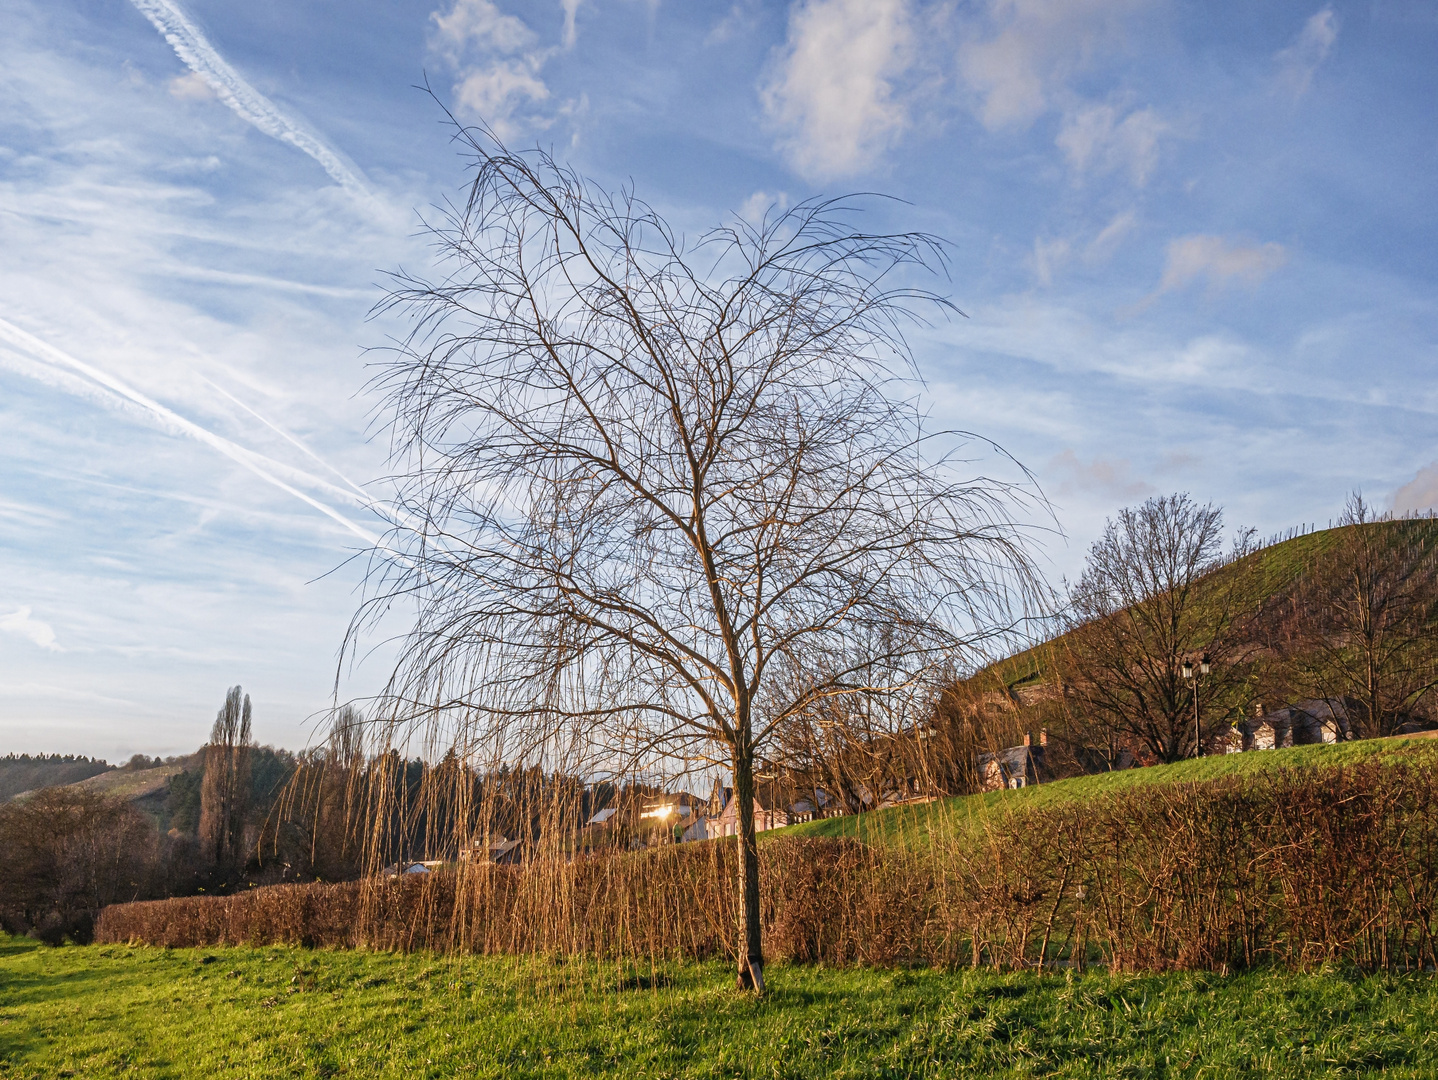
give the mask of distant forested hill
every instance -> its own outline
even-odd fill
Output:
[[[10,754],[0,759],[0,802],[7,801],[21,792],[74,783],[116,768],[103,760],[71,755],[46,755]]]

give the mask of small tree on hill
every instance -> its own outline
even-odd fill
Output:
[[[1244,679],[1234,629],[1247,608],[1246,577],[1239,565],[1216,574],[1222,565],[1222,509],[1211,505],[1197,505],[1186,493],[1149,499],[1140,506],[1124,509],[1091,547],[1083,574],[1070,592],[1070,629],[1065,639],[1066,689],[1078,724],[1112,750],[1127,742],[1165,763],[1195,755],[1195,692],[1198,697],[1198,739],[1200,743],[1230,721]],[[1184,662],[1197,666],[1204,653],[1213,660],[1210,673],[1195,680],[1183,677]]]
[[[414,327],[379,377],[398,470],[394,529],[380,548],[362,621],[401,602],[417,614],[387,696],[395,724],[452,723],[455,744],[532,760],[573,739],[589,740],[608,764],[662,759],[723,763],[731,771],[739,818],[740,983],[763,990],[754,812],[755,765],[769,737],[790,718],[829,699],[910,692],[935,662],[1008,625],[1036,587],[1001,483],[954,478],[953,433],[920,432],[914,408],[891,399],[888,387],[911,370],[901,327],[914,303],[947,306],[942,298],[901,284],[906,271],[938,266],[941,249],[924,234],[870,235],[851,230],[845,203],[807,203],[753,227],[739,223],[688,243],[631,193],[604,194],[542,154],[511,154],[484,132],[460,131],[475,171],[467,200],[431,229],[444,269],[435,281],[401,276],[387,304]]]

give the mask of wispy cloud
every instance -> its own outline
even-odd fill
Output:
[[[254,88],[224,59],[190,18],[173,0],[131,0],[133,4],[155,26],[178,56],[226,106],[262,132],[295,147],[320,164],[333,180],[355,195],[368,199],[372,197],[369,185],[356,166],[295,118],[287,114]],[[183,97],[195,97],[195,83],[182,80],[171,84],[171,92]]]
[[[1085,250],[1085,259],[1092,263],[1101,262],[1110,257],[1123,241],[1137,225],[1138,217],[1134,210],[1125,210],[1117,213],[1089,243]]]
[[[354,482],[340,470],[325,460],[292,434],[279,426],[228,391],[205,378],[205,382],[230,401],[295,447],[317,464],[342,480],[367,506],[370,502],[370,497],[362,487]]]
[[[32,503],[0,498],[0,521],[10,521],[28,529],[50,527],[64,520],[66,516],[56,508],[39,505]]]
[[[773,72],[761,91],[765,111],[781,133],[781,146],[796,169],[805,176],[820,179],[851,174],[869,166],[908,125],[908,111],[894,83],[910,62],[913,42],[910,11],[905,0],[808,0],[791,8],[787,42],[779,52]]]
[[[1110,258],[1137,224],[1137,214],[1132,210],[1126,210],[1118,213],[1095,235],[1085,243],[1081,237],[1035,238],[1032,263],[1038,283],[1045,287],[1051,286],[1058,274],[1073,258],[1077,257],[1090,266],[1099,264]]]
[[[1066,449],[1049,460],[1048,471],[1061,477],[1056,493],[1062,498],[1079,493],[1095,495],[1105,499],[1119,501],[1138,499],[1154,493],[1156,489],[1149,483],[1132,475],[1131,463],[1127,459],[1109,460],[1097,458],[1087,462],[1080,459],[1072,449]]]
[[[46,622],[33,618],[31,606],[21,606],[16,611],[0,616],[0,631],[16,634],[27,638],[41,648],[55,652],[63,651],[57,641],[53,628]]]
[[[567,49],[574,47],[577,39],[576,19],[578,11],[585,0],[560,0],[561,7],[564,17],[562,36],[563,47]]]
[[[123,381],[56,348],[4,319],[0,319],[0,341],[31,354],[53,365],[71,369],[110,393],[152,415],[172,433],[189,437],[210,447],[270,484],[302,501],[372,545],[379,541],[375,535],[331,507],[282,479],[279,474],[303,481],[353,503],[367,505],[352,492],[253,452],[193,422],[127,385]],[[72,379],[51,384],[72,390]],[[104,400],[102,395],[88,394],[92,400]],[[23,372],[33,375],[33,370]]]
[[[706,45],[711,46],[724,44],[754,32],[759,24],[761,9],[761,0],[735,0],[727,13],[714,24],[704,39]]]
[[[168,84],[168,89],[171,96],[183,101],[212,101],[216,99],[216,92],[207,80],[197,72],[192,71],[185,75],[173,77]]]
[[[789,207],[789,196],[783,191],[775,193],[761,190],[752,193],[740,206],[737,213],[742,220],[756,226],[762,223],[767,214],[774,213],[782,214]]]
[[[1201,278],[1206,279],[1212,287],[1221,287],[1233,281],[1255,286],[1287,262],[1287,252],[1279,243],[1250,244],[1214,235],[1190,235],[1175,239],[1168,245],[1165,267],[1157,290],[1160,294],[1184,288]]]
[[[1307,92],[1318,69],[1328,56],[1338,36],[1339,24],[1332,7],[1325,7],[1309,18],[1295,41],[1275,56],[1280,85],[1297,100]]]
[[[1064,153],[1075,173],[1080,176],[1089,173],[1102,175],[1118,171],[1127,172],[1135,187],[1144,187],[1157,162],[1160,137],[1171,129],[1151,107],[1133,111],[1124,116],[1110,104],[1080,106],[1067,114],[1055,143]]]
[[[1034,272],[1041,286],[1048,287],[1052,285],[1056,274],[1071,258],[1072,245],[1067,238],[1059,237],[1050,240],[1035,238],[1033,257]]]
[[[1147,0],[989,0],[985,24],[974,27],[960,46],[958,57],[960,73],[975,97],[975,110],[981,122],[990,129],[1025,128],[1064,97],[1070,78],[1092,65],[1107,48],[1122,40],[1123,20],[1147,5]]]

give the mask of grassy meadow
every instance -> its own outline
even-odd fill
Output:
[[[511,959],[316,951],[285,948],[182,950],[104,946],[50,948],[25,939],[0,939],[0,1077],[704,1077],[1307,1077],[1338,1076],[1431,1077],[1438,1074],[1438,982],[1429,976],[1359,976],[1350,972],[1143,975],[906,971],[775,966],[772,993],[760,1001],[736,992],[726,964],[677,964],[658,969]]]

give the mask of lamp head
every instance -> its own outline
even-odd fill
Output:
[[[1181,668],[1181,674],[1184,679],[1191,679],[1193,675],[1193,668],[1191,663],[1187,661],[1183,661]]]

